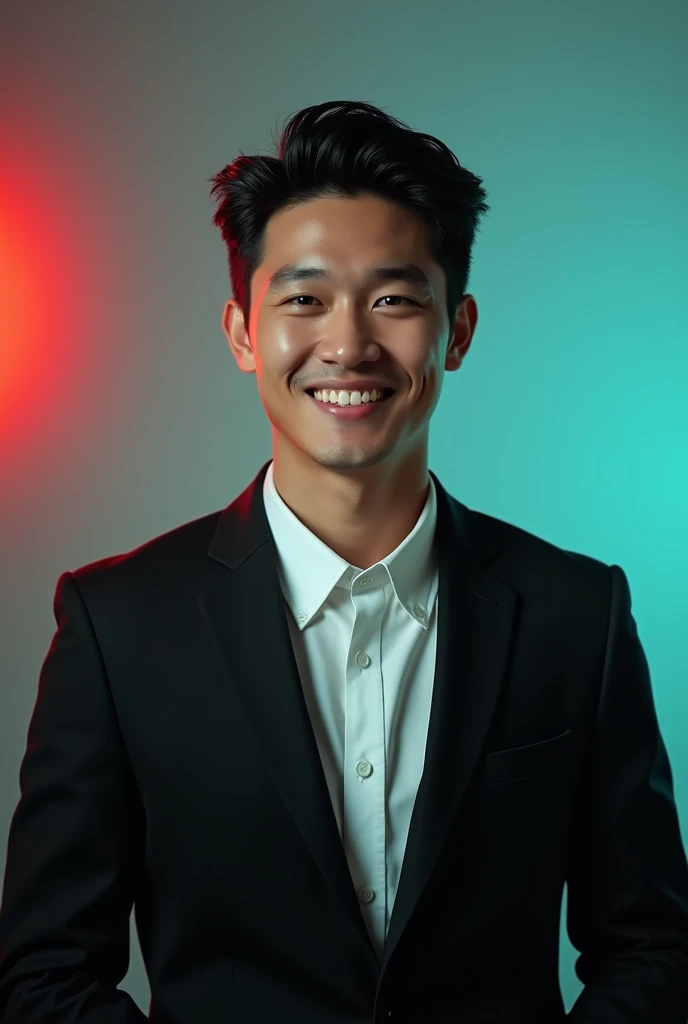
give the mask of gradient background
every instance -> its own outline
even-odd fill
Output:
[[[688,273],[688,6],[683,1],[467,2],[288,3],[64,2],[3,4],[0,19],[0,842],[4,850],[40,667],[55,627],[50,602],[60,572],[131,548],[168,529],[230,503],[270,455],[270,431],[252,378],[240,374],[219,326],[229,290],[224,245],[212,224],[207,178],[240,153],[271,152],[273,135],[287,115],[306,105],[333,99],[365,99],[446,142],[468,168],[484,178],[492,208],[477,239],[470,289],[478,301],[481,321],[462,371],[447,376],[431,434],[431,466],[458,499],[563,546],[624,567],[630,579],[634,612],[650,666],[660,723],[669,752],[684,837],[688,837],[688,339],[685,326]],[[132,960],[123,986],[147,1012],[149,992],[132,918]],[[561,980],[567,1011],[580,991],[562,914]]]

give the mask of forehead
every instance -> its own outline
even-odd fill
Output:
[[[256,275],[266,278],[282,263],[308,259],[326,265],[334,272],[365,270],[371,263],[395,260],[406,260],[424,264],[430,276],[434,263],[429,229],[420,215],[396,203],[376,196],[365,195],[354,197],[330,197],[314,199],[280,211],[269,219],[265,232],[264,257]]]

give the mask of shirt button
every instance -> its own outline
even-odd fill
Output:
[[[373,581],[371,577],[363,577],[358,580],[360,585],[368,585],[372,583]]]
[[[362,668],[366,668],[370,665],[371,661],[370,657],[364,652],[360,651],[356,652],[355,661],[358,666]]]
[[[371,763],[365,760],[362,760],[358,762],[356,769],[359,776],[366,778],[370,776],[373,770],[373,767]]]
[[[365,903],[369,903],[373,901],[375,897],[375,892],[371,888],[366,886],[363,886],[358,889],[358,895],[360,902]]]
[[[297,614],[297,619],[299,622],[303,622],[307,619],[308,613],[306,609],[300,609]]]
[[[417,617],[423,621],[425,621],[427,617],[426,609],[419,605],[415,605],[415,613]]]

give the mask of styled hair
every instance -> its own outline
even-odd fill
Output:
[[[219,228],[227,248],[230,282],[248,327],[250,308],[250,280],[263,259],[265,227],[273,214],[311,199],[371,194],[392,200],[420,214],[429,227],[433,256],[445,272],[447,284],[447,309],[451,326],[466,289],[471,267],[473,244],[481,215],[489,211],[481,179],[462,166],[451,150],[434,136],[418,132],[370,103],[354,101],[331,101],[303,108],[286,122],[276,146],[278,156],[242,154],[211,178],[210,196],[217,204],[212,223]]]

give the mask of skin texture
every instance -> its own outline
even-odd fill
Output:
[[[264,257],[250,281],[251,308],[248,326],[235,299],[227,301],[220,321],[238,365],[244,373],[256,373],[260,398],[272,426],[274,477],[278,492],[297,517],[327,545],[357,568],[366,569],[393,551],[414,527],[427,497],[429,422],[440,396],[444,372],[459,369],[471,343],[479,315],[474,297],[465,295],[452,325],[447,318],[445,273],[432,256],[429,230],[420,215],[380,196],[364,195],[353,198],[317,198],[277,212],[266,225]],[[376,377],[383,379],[396,390],[374,417],[347,422],[320,410],[303,390],[326,378],[346,380]],[[268,287],[270,276],[285,263],[302,263],[328,269],[332,279],[285,283],[276,290]],[[365,274],[370,268],[412,262],[426,273],[431,286],[396,280],[369,281]]]

